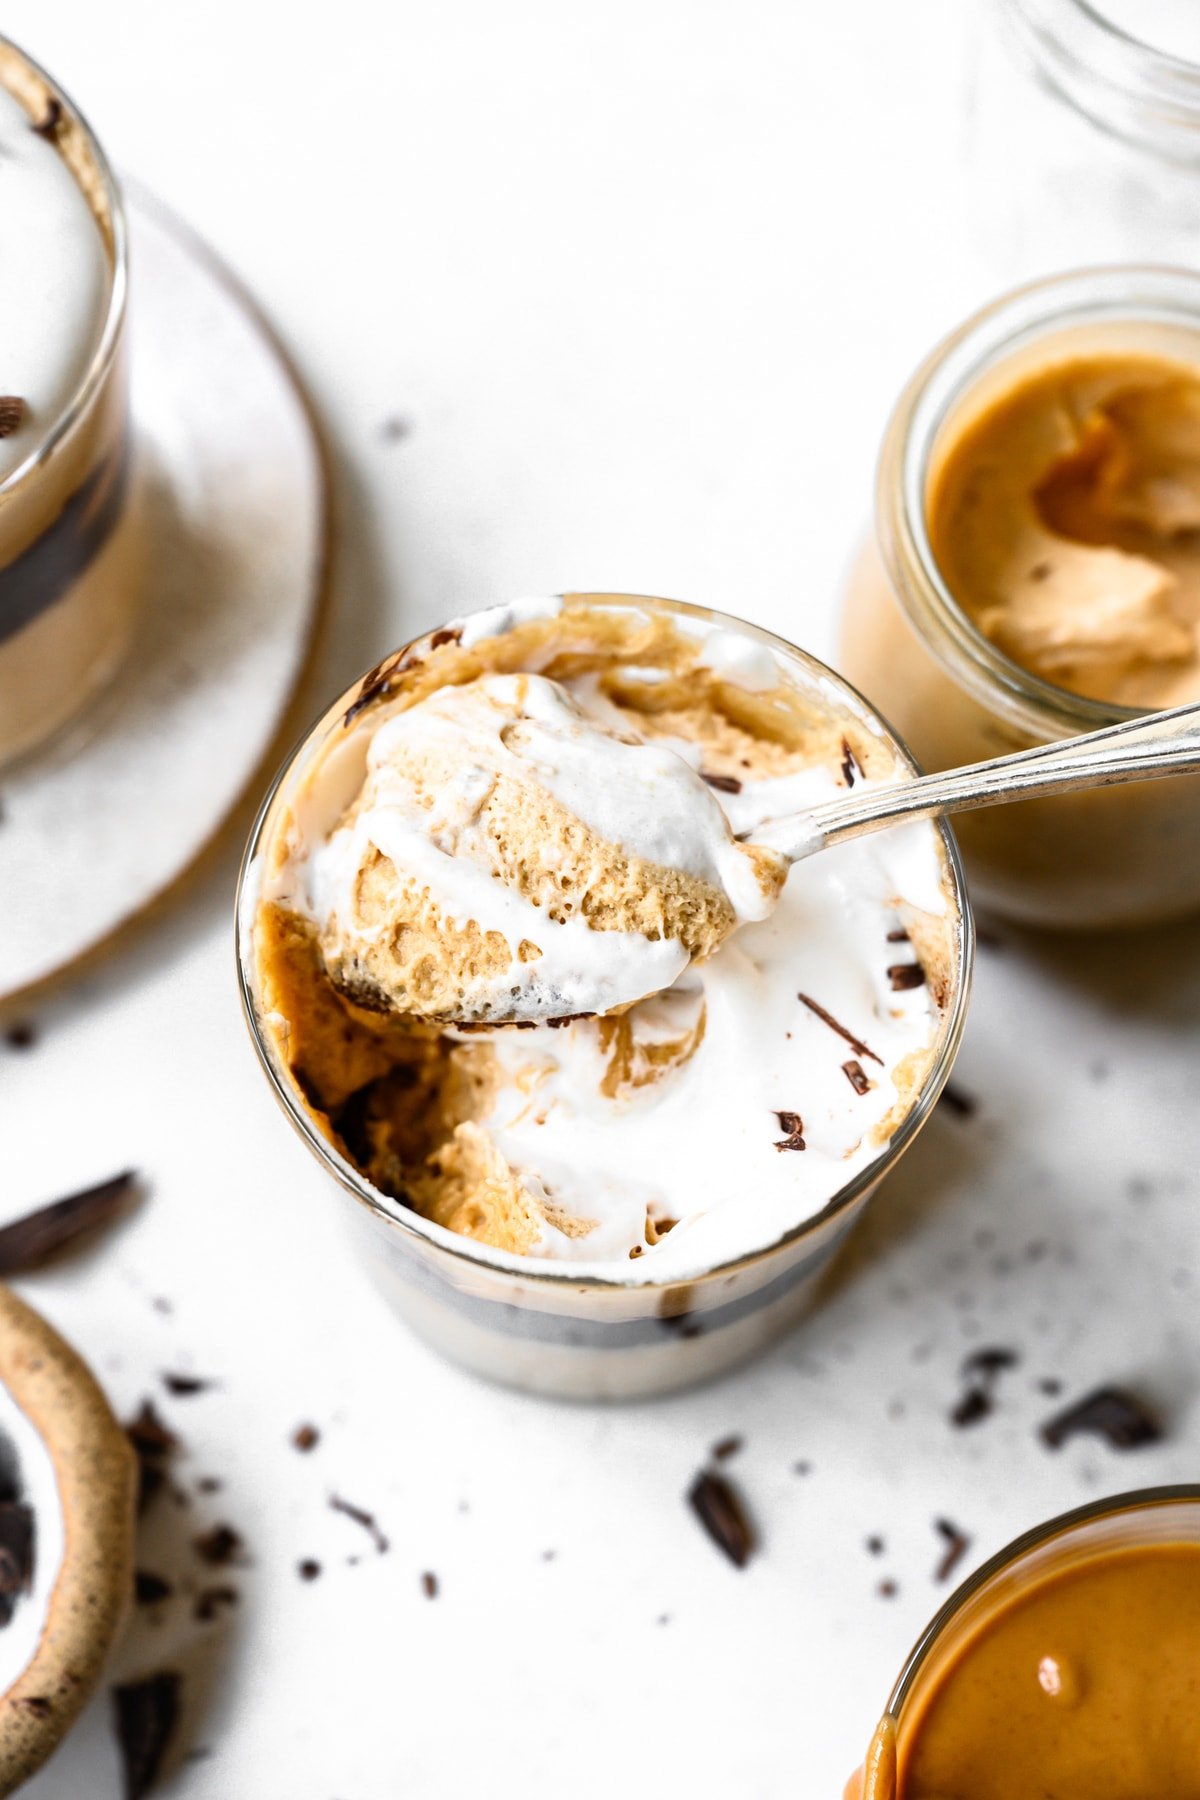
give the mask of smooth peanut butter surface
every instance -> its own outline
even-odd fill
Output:
[[[1034,674],[1080,695],[1147,709],[1176,705],[1200,698],[1200,366],[1145,354],[1121,353],[1063,360],[1028,371],[952,438],[932,471],[926,519],[935,558],[954,599],[997,648]]]
[[[865,1789],[871,1800],[1200,1800],[1200,1543],[1159,1543],[1111,1550],[1067,1566],[998,1603],[944,1668],[932,1670],[928,1694],[918,1689],[907,1703],[898,1730],[898,1777],[892,1777],[889,1754]]]

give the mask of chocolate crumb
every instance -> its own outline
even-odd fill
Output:
[[[871,1535],[865,1541],[865,1547],[869,1554],[875,1556],[883,1554],[886,1546],[883,1538],[878,1535]]]
[[[322,1571],[322,1564],[315,1559],[307,1558],[300,1561],[297,1565],[297,1573],[302,1581],[311,1582],[319,1577]]]
[[[1114,1449],[1127,1450],[1161,1440],[1164,1435],[1162,1423],[1153,1411],[1139,1398],[1127,1390],[1113,1386],[1105,1386],[1095,1390],[1043,1423],[1040,1428],[1040,1437],[1049,1447],[1057,1449],[1071,1437],[1083,1434],[1102,1436]]]
[[[332,1495],[328,1501],[331,1509],[343,1514],[364,1528],[371,1536],[377,1552],[384,1555],[389,1549],[389,1540],[379,1526],[373,1514],[356,1506],[337,1495]]]
[[[104,1182],[51,1203],[21,1217],[0,1229],[0,1275],[5,1277],[37,1270],[54,1255],[77,1240],[110,1224],[121,1214],[133,1193],[136,1175],[129,1169]]]
[[[173,1584],[165,1578],[150,1571],[139,1569],[135,1572],[135,1601],[141,1605],[151,1605],[159,1603],[170,1597],[173,1592]]]
[[[1019,1364],[1020,1356],[1016,1350],[1003,1346],[985,1346],[972,1351],[962,1362],[960,1371],[963,1377],[980,1376],[990,1379]]]
[[[861,774],[861,770],[848,739],[843,736],[841,745],[842,751],[841,772],[844,783],[848,787],[853,787],[857,776]]]
[[[240,1599],[238,1589],[228,1585],[214,1585],[203,1589],[196,1597],[193,1610],[194,1617],[198,1622],[211,1623],[218,1617],[223,1609],[237,1605]]]
[[[732,1434],[721,1439],[713,1446],[711,1454],[715,1460],[723,1461],[727,1460],[736,1454],[743,1448],[744,1440],[742,1436],[737,1434]]]
[[[781,1140],[775,1140],[775,1148],[779,1151],[803,1151],[807,1148],[803,1135],[803,1121],[800,1115],[794,1112],[777,1110],[776,1115],[780,1128],[786,1135]]]
[[[213,1566],[225,1566],[241,1558],[245,1546],[239,1533],[226,1523],[220,1523],[193,1540],[193,1548],[203,1561]]]
[[[743,785],[740,779],[730,776],[702,771],[699,771],[702,780],[711,788],[717,791],[735,795],[741,793]]]
[[[948,1110],[963,1118],[974,1116],[978,1104],[975,1098],[950,1082],[943,1087],[941,1098]]]
[[[887,1599],[895,1597],[899,1593],[898,1585],[894,1579],[886,1578],[878,1583],[876,1591],[879,1597]]]
[[[887,970],[892,990],[898,992],[912,990],[925,984],[926,974],[922,964],[915,960],[910,962],[890,965]]]
[[[164,1670],[141,1681],[116,1687],[113,1691],[118,1741],[123,1760],[125,1800],[140,1800],[151,1791],[159,1773],[163,1757],[179,1717],[182,1676],[175,1670]]]
[[[46,110],[41,119],[32,122],[31,127],[38,135],[51,139],[56,138],[63,116],[62,102],[56,97],[48,96],[46,103]]]
[[[420,1578],[421,1589],[426,1599],[433,1600],[437,1598],[439,1590],[439,1583],[436,1574],[430,1571],[424,1571]]]
[[[807,995],[802,992],[798,994],[799,1000],[831,1029],[843,1038],[860,1057],[865,1057],[883,1067],[882,1058],[875,1054],[865,1043],[837,1021],[828,1011]]]
[[[191,1397],[209,1390],[219,1385],[215,1380],[177,1373],[163,1372],[162,1377],[163,1384],[171,1395],[177,1397]]]
[[[864,1095],[870,1090],[871,1084],[862,1067],[861,1063],[856,1059],[851,1059],[842,1064],[842,1068],[848,1079],[855,1093],[860,1096]]]
[[[146,1399],[135,1419],[126,1424],[125,1430],[135,1452],[139,1474],[138,1511],[142,1512],[166,1481],[166,1463],[180,1442],[158,1415],[152,1401]]]
[[[958,1428],[966,1428],[976,1424],[991,1414],[994,1408],[994,1402],[990,1391],[982,1387],[974,1386],[966,1389],[950,1413],[951,1424]]]
[[[298,1427],[293,1434],[291,1440],[292,1446],[301,1453],[307,1453],[312,1451],[319,1441],[320,1434],[317,1428],[311,1424],[306,1423]]]
[[[935,1581],[946,1581],[970,1547],[970,1538],[950,1521],[944,1518],[934,1520],[935,1528],[945,1542],[945,1549],[935,1571]]]
[[[4,1040],[8,1047],[15,1050],[25,1050],[31,1048],[36,1044],[38,1035],[36,1026],[30,1020],[21,1020],[13,1023],[4,1031]],[[4,401],[0,398],[0,438],[8,434],[3,430],[3,411]]]
[[[704,1470],[695,1478],[687,1496],[690,1505],[708,1536],[739,1570],[745,1567],[755,1549],[754,1534],[738,1494],[724,1477]]]

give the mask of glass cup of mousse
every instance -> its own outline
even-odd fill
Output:
[[[258,1058],[284,1114],[337,1188],[367,1263],[399,1315],[428,1343],[476,1373],[535,1392],[590,1399],[653,1395],[710,1378],[761,1349],[800,1318],[868,1200],[926,1122],[956,1055],[967,1002],[973,935],[955,844],[947,827],[924,822],[916,838],[871,838],[884,862],[831,864],[828,850],[793,871],[772,919],[743,927],[700,970],[726,971],[679,1043],[671,1008],[697,1004],[685,982],[624,1016],[492,1035],[406,1035],[404,1024],[333,991],[321,962],[310,900],[300,899],[313,848],[361,813],[365,763],[397,717],[414,722],[422,705],[478,678],[539,670],[590,704],[674,742],[687,706],[712,702],[728,760],[704,780],[723,808],[752,805],[754,784],[730,773],[729,744],[792,768],[789,811],[801,806],[805,785],[910,778],[911,756],[867,701],[822,664],[764,630],[707,609],[638,596],[574,594],[468,614],[404,646],[344,692],[304,737],[270,788],[250,837],[239,883],[238,964],[243,1005]],[[504,1058],[517,1059],[522,1106],[506,1136],[482,1112],[428,1144],[429,1121],[445,1106],[449,1065],[460,1073],[453,1096],[488,1091]],[[856,870],[870,893],[867,963],[838,987],[831,973],[850,954],[833,920],[857,918]],[[535,1170],[516,1198],[543,1209],[542,1239],[506,1235],[512,1170],[526,1156]],[[603,1072],[604,1093],[554,1101],[557,1062],[577,1053]],[[790,1109],[770,1083],[794,1066],[810,1112]],[[638,1241],[629,1244],[610,1215],[634,1196]],[[887,860],[905,852],[924,873],[917,887]],[[696,1181],[709,1181],[714,1204],[693,1218]],[[557,1157],[538,1161],[538,1130],[555,1140]],[[733,1031],[739,1007],[750,1008],[745,1034]],[[890,1032],[919,1031],[910,1051]]]
[[[127,231],[120,193],[101,147],[78,109],[57,84],[15,45],[0,37],[0,138],[5,196],[0,233],[5,269],[5,342],[0,348],[0,767],[34,750],[66,727],[113,676],[131,639],[137,602],[136,534],[130,501],[130,440],[126,343]]]
[[[845,1800],[1037,1800],[1049,1794],[1111,1800],[1200,1793],[1200,1711],[1196,1704],[1197,1646],[1200,1642],[1200,1486],[1180,1484],[1120,1494],[1068,1512],[1020,1536],[964,1582],[932,1620],[905,1662],[863,1765],[845,1789]]]
[[[897,402],[880,449],[874,529],[855,560],[844,594],[838,665],[881,708],[928,770],[943,770],[1108,726],[1153,710],[1200,699],[1200,274],[1132,265],[1072,272],[1010,292],[976,314],[932,351]],[[1021,922],[1063,930],[1144,926],[1193,914],[1200,905],[1200,776],[1028,800],[963,816],[956,828],[978,906]]]

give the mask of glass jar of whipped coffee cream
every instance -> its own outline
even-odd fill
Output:
[[[964,109],[964,247],[997,287],[1059,268],[1119,260],[1191,263],[1200,227],[1200,8],[1194,0],[985,0],[971,9],[969,82]]]
[[[137,601],[133,522],[130,509],[128,392],[125,350],[126,230],[120,195],[102,150],[77,109],[56,84],[15,46],[0,38],[0,154],[4,183],[0,246],[5,274],[0,299],[0,766],[13,761],[58,733],[113,676],[131,636]]]
[[[876,702],[927,768],[939,770],[1096,729],[1157,708],[1200,700],[1200,273],[1123,266],[1068,274],[1011,293],[977,314],[933,351],[901,395],[885,435],[878,472],[875,531],[860,553],[845,594],[839,668]],[[1200,907],[1200,778],[1190,777],[1029,801],[963,816],[956,826],[977,902],[999,914],[1054,928],[1106,928],[1172,919]]]

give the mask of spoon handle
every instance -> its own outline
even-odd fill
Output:
[[[1068,740],[1038,746],[1000,758],[881,787],[857,789],[795,817],[780,820],[749,834],[754,842],[772,848],[794,863],[818,850],[904,820],[969,810],[1030,797],[1200,771],[1200,704],[1150,714]]]

